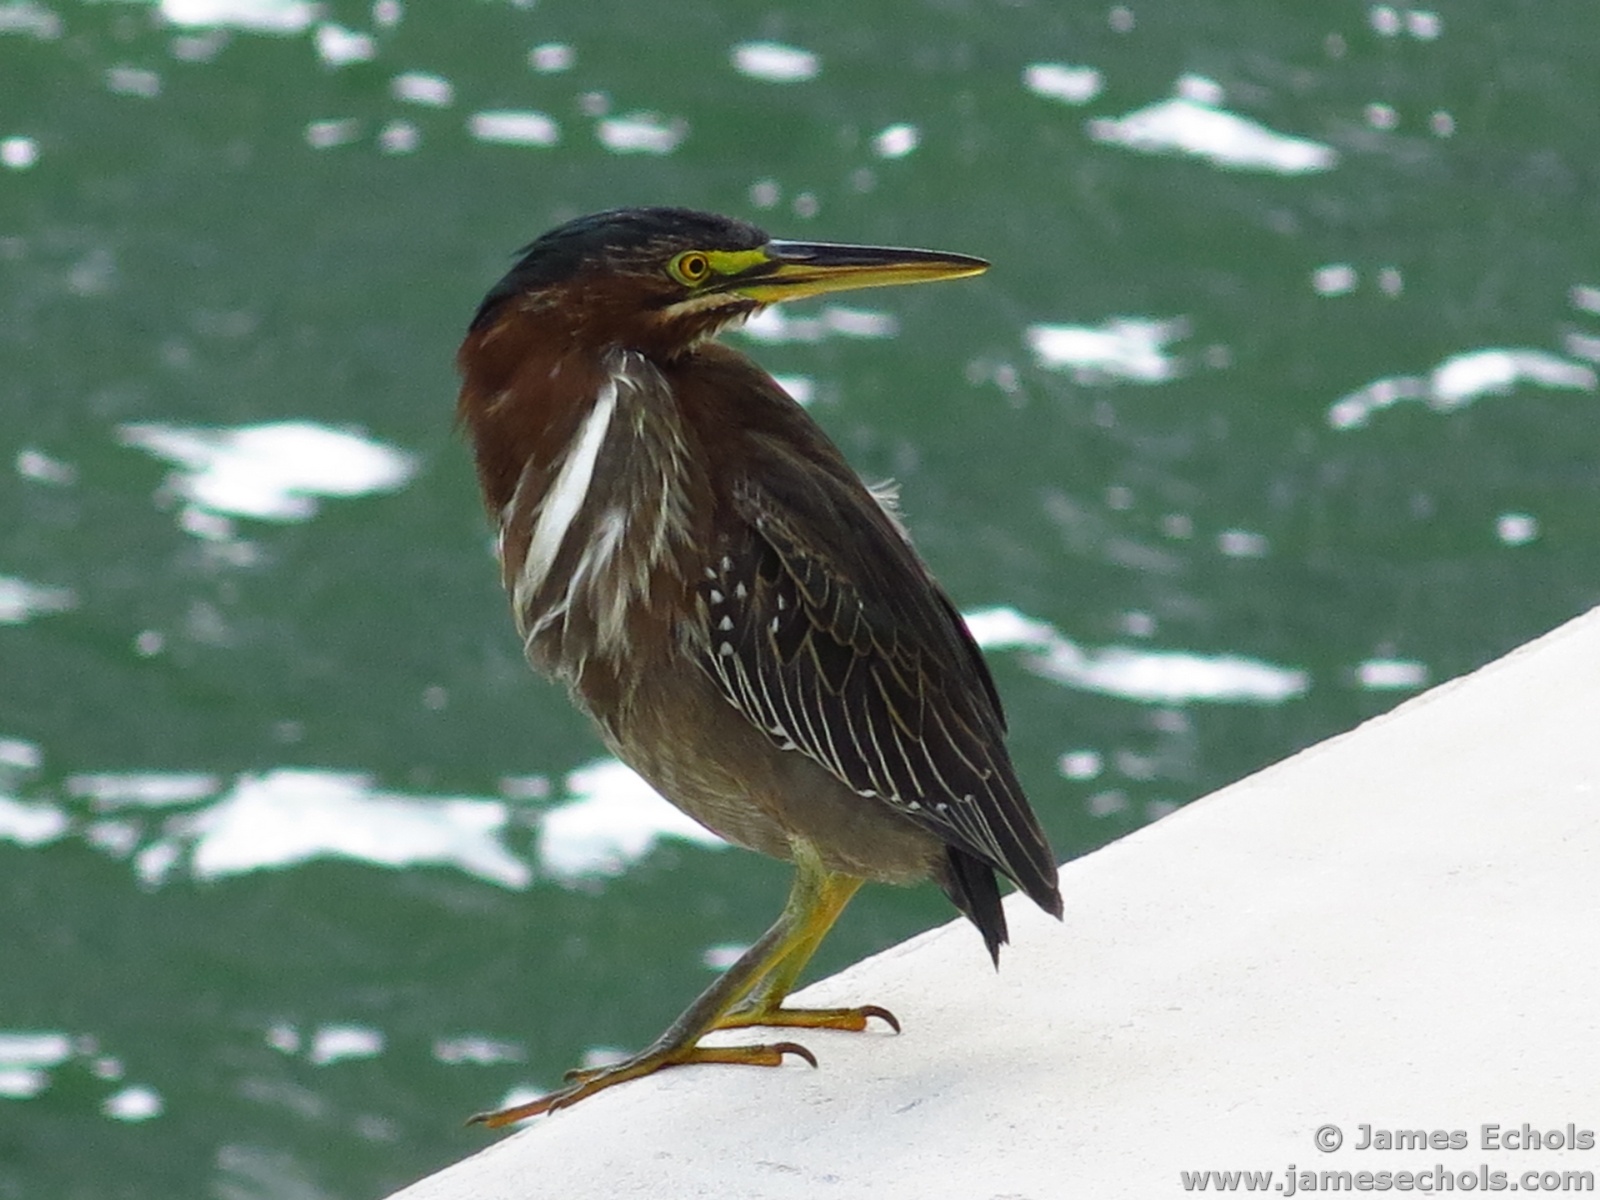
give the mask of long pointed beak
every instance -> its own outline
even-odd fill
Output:
[[[766,304],[837,291],[931,281],[980,274],[990,267],[987,261],[969,256],[926,250],[772,240],[759,250],[762,260],[728,281],[725,289]]]

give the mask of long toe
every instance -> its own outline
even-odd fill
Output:
[[[473,1116],[466,1123],[498,1128],[545,1113],[569,1107],[611,1086],[648,1075],[667,1067],[698,1063],[736,1064],[772,1067],[781,1065],[786,1055],[793,1055],[816,1067],[818,1059],[805,1047],[793,1041],[754,1045],[652,1049],[624,1061],[605,1067],[568,1072],[569,1083],[531,1102]]]
[[[897,1018],[887,1009],[875,1004],[855,1007],[810,1009],[778,1007],[747,1009],[728,1014],[717,1023],[717,1028],[728,1029],[760,1026],[825,1029],[856,1032],[865,1031],[870,1018],[878,1018],[896,1033],[902,1032]]]

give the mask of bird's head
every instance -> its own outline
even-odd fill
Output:
[[[959,277],[983,272],[989,264],[978,258],[932,251],[777,240],[747,222],[681,208],[621,208],[583,217],[552,230],[525,247],[517,264],[486,296],[473,321],[472,332],[485,333],[503,319],[520,314],[536,322],[557,324],[597,350],[617,347],[671,357],[771,303],[834,291]]]

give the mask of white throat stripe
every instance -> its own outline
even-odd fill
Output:
[[[579,434],[542,502],[516,589],[516,607],[520,610],[545,581],[561,548],[564,538],[581,509],[592,482],[595,465],[615,408],[618,394],[616,379],[608,379],[602,387],[591,412],[585,419]]]

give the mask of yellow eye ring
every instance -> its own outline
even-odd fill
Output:
[[[679,282],[688,286],[697,286],[705,281],[711,273],[711,265],[706,255],[698,251],[688,251],[675,256],[668,265],[669,274]]]

